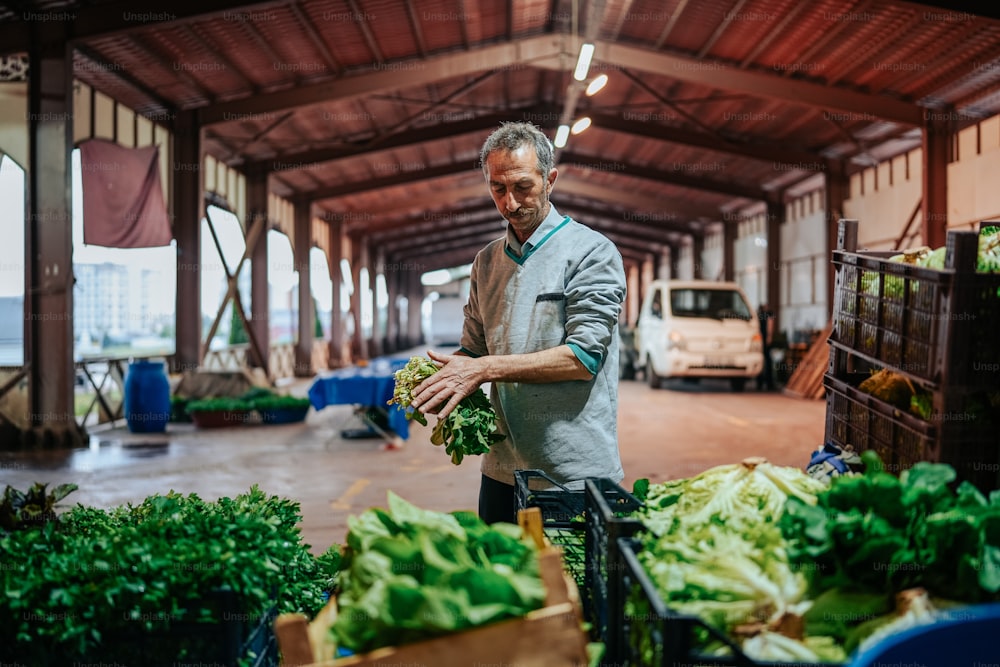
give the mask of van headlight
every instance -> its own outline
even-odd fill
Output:
[[[758,333],[753,336],[751,341],[750,350],[753,352],[762,352],[763,350],[762,336]]]
[[[674,349],[683,350],[687,347],[683,336],[678,331],[671,331],[667,338],[667,344],[666,346],[668,350]]]

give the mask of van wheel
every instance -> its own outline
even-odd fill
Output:
[[[651,359],[647,357],[645,368],[645,374],[649,387],[653,389],[658,389],[662,387],[661,377],[657,375],[653,369]]]
[[[731,378],[730,382],[732,391],[735,392],[740,392],[744,391],[746,383],[746,378]]]

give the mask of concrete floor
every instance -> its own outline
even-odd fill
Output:
[[[339,431],[360,426],[349,406],[331,406],[320,412],[311,411],[305,424],[199,431],[188,425],[169,425],[167,434],[139,436],[120,428],[92,435],[89,449],[31,454],[0,453],[0,484],[22,489],[37,481],[54,485],[72,481],[81,487],[63,502],[105,507],[139,502],[149,494],[169,492],[195,493],[206,499],[238,494],[257,484],[268,493],[295,499],[301,504],[303,538],[318,552],[345,539],[347,517],[375,505],[383,506],[389,489],[417,505],[434,510],[476,509],[480,476],[476,459],[454,467],[442,449],[429,444],[430,428],[413,423],[408,443],[399,450],[384,449],[382,439],[341,439]],[[778,464],[803,467],[824,435],[825,402],[795,399],[776,393],[730,393],[727,382],[705,381],[696,385],[670,382],[665,389],[653,390],[640,382],[628,381],[621,384],[619,426],[626,489],[638,478],[647,477],[653,481],[692,476],[714,465],[733,463],[754,454]],[[291,393],[305,395],[309,382],[296,384]]]

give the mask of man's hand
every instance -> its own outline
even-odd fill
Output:
[[[446,417],[458,405],[461,400],[475,392],[487,379],[484,372],[484,364],[479,360],[462,354],[448,355],[428,350],[428,357],[441,366],[440,370],[424,380],[413,390],[411,406],[426,414],[436,414],[440,418]]]

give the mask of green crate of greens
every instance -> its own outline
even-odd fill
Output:
[[[911,252],[857,251],[857,221],[842,219],[837,248],[832,257],[835,273],[832,344],[865,357],[872,362],[894,367],[915,378],[941,386],[994,387],[1000,367],[1000,346],[980,343],[994,338],[1000,329],[1000,223],[982,223],[979,232],[949,230],[947,245],[937,249],[923,248]]]
[[[847,664],[858,654],[905,630],[960,617],[971,605],[1000,601],[1000,494],[983,495],[969,482],[957,484],[955,469],[945,464],[921,462],[896,476],[887,472],[875,452],[861,454],[866,471],[819,481],[796,469],[777,467],[758,460],[713,468],[693,478],[651,485],[642,511],[645,530],[632,538],[620,538],[611,569],[621,575],[624,594],[612,611],[607,656],[617,664],[687,667],[702,665],[753,666]]]
[[[809,644],[785,640],[776,624],[803,601],[807,587],[805,577],[790,566],[776,522],[790,496],[814,503],[824,484],[797,469],[773,465],[755,456],[737,464],[717,466],[693,477],[650,484],[636,515],[643,528],[631,538],[619,536],[616,549],[609,550],[608,572],[614,577],[609,604],[606,658],[616,664],[685,667],[700,665],[768,665],[783,661],[806,665],[826,661],[843,662],[843,652],[828,650],[829,639]],[[755,625],[753,639],[742,633]]]

